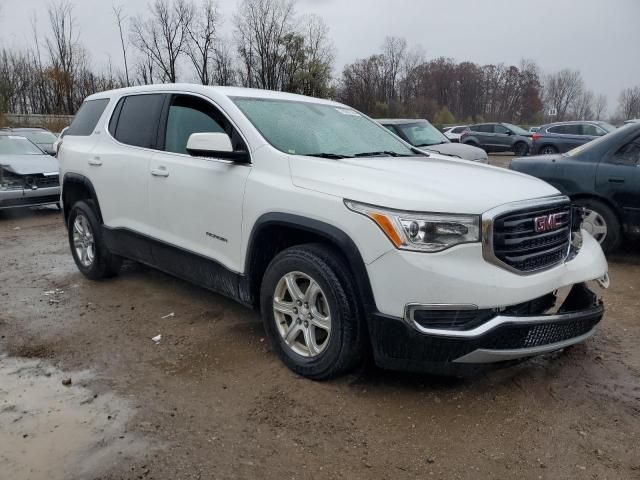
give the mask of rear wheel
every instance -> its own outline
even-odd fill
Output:
[[[92,280],[96,280],[116,275],[121,267],[121,258],[112,254],[104,244],[101,234],[100,223],[95,212],[93,201],[78,201],[71,209],[68,221],[68,238],[74,260],[81,273]]]
[[[585,209],[585,216],[582,224],[582,228],[591,234],[601,245],[604,252],[609,253],[616,249],[620,244],[622,238],[621,227],[619,220],[613,210],[601,201],[594,199],[578,199],[575,204]]]
[[[364,353],[364,324],[350,272],[341,256],[326,246],[311,244],[287,249],[276,256],[267,268],[261,287],[261,311],[266,332],[271,344],[285,364],[294,372],[312,379],[321,380],[334,377],[350,370],[362,361]]]
[[[527,144],[523,142],[519,142],[514,145],[513,150],[514,154],[519,157],[526,156],[528,152],[529,148]]]
[[[544,145],[540,150],[540,154],[543,155],[548,155],[557,154],[559,150],[555,147],[551,145]]]

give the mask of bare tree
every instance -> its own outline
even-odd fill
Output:
[[[570,107],[572,107],[582,92],[584,85],[580,72],[564,69],[556,73],[548,75],[545,80],[544,91],[544,95],[546,106],[557,110],[557,119],[560,121],[565,119],[570,111]]]
[[[601,120],[604,116],[607,109],[608,103],[607,96],[603,94],[600,94],[595,98],[593,107],[594,115],[595,120]]]
[[[118,6],[114,6],[112,7],[114,15],[119,32],[120,37],[124,63],[125,71],[126,85],[130,87],[130,82],[128,65],[127,56],[126,45],[124,36],[123,31],[123,24],[127,17],[123,13],[123,5]]]
[[[175,83],[177,79],[177,63],[179,58],[184,52],[187,42],[189,25],[193,17],[193,7],[185,0],[155,0],[150,7],[150,18],[146,19],[140,16],[133,19],[131,27],[131,34],[132,42],[144,57],[145,70],[151,63],[159,69],[163,81]]]
[[[223,40],[219,40],[214,50],[213,62],[214,64],[212,79],[215,84],[223,86],[234,85],[236,82],[236,72],[234,68],[234,59],[228,43]]]
[[[276,90],[281,89],[283,80],[283,61],[286,38],[293,33],[294,9],[294,0],[243,0],[235,17],[236,31],[236,40],[243,69],[242,74],[244,86]]]
[[[620,112],[625,119],[629,119],[640,118],[640,86],[633,87],[624,89],[621,93],[618,100],[619,108]]]
[[[578,95],[573,103],[572,110],[572,117],[577,120],[590,120],[594,118],[594,108],[595,96],[593,92],[589,90],[584,90]]]
[[[220,16],[218,6],[213,0],[204,0],[200,8],[194,10],[194,17],[192,21],[186,25],[186,29],[188,36],[188,46],[186,52],[192,63],[196,71],[200,82],[204,85],[209,85],[211,82],[211,64],[214,56],[216,36],[220,20]]]

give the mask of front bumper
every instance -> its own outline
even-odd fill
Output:
[[[34,189],[27,188],[23,189],[18,189],[0,190],[0,209],[22,207],[26,207],[56,203],[60,201],[61,190],[59,186],[54,187],[46,187]]]
[[[604,313],[604,307],[596,294],[583,282],[573,286],[555,313],[546,313],[549,294],[526,304],[526,309],[521,305],[504,309],[485,321],[470,328],[421,328],[409,319],[396,318],[377,313],[371,316],[369,324],[376,363],[384,368],[445,374],[457,374],[466,372],[487,364],[524,358],[561,349],[584,340],[591,336]],[[545,312],[529,314],[525,310],[545,308]]]

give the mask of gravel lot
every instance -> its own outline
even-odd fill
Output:
[[[69,253],[61,217],[55,208],[0,213],[0,479],[69,479],[346,478],[432,478],[615,479],[640,478],[640,317],[640,246],[627,246],[610,259],[612,286],[605,296],[608,312],[597,334],[583,345],[468,380],[397,374],[369,368],[329,383],[315,383],[292,375],[268,349],[258,315],[228,300],[146,268],[129,263],[120,277],[97,283],[85,280],[77,271]],[[505,164],[509,159],[500,155],[492,162]],[[162,334],[159,343],[150,339]]]

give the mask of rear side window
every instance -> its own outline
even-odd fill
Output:
[[[560,125],[552,127],[548,129],[548,133],[558,134],[573,135],[582,135],[582,129],[580,124],[572,124],[570,125]]]
[[[494,128],[494,132],[500,134],[507,134],[511,131],[509,129],[501,125],[495,125]]]
[[[492,133],[493,129],[492,125],[488,125],[484,124],[485,125],[477,125],[469,127],[472,131],[484,133]]]
[[[73,121],[69,128],[66,130],[65,135],[74,136],[87,136],[91,135],[104,111],[109,102],[109,99],[98,99],[85,101],[75,116]]]
[[[594,136],[601,136],[605,134],[606,134],[606,132],[597,126],[592,124],[583,124],[582,127],[582,133],[583,135]]]
[[[121,99],[115,110],[109,125],[109,130],[116,140],[122,143],[129,145],[146,148],[154,148],[156,145],[157,130],[161,111],[165,97],[165,94],[146,94],[129,96]]]

